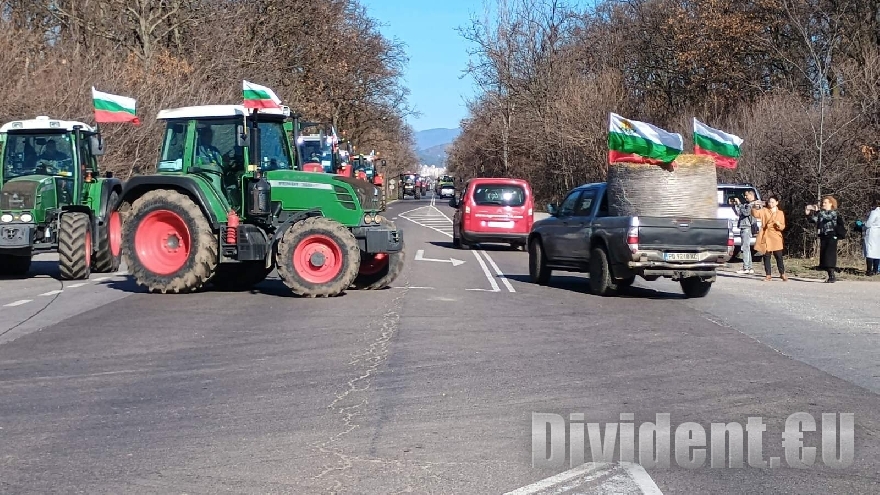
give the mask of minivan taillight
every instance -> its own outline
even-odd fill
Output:
[[[639,250],[639,221],[638,217],[632,217],[628,231],[627,236],[627,244],[631,252],[634,254]]]
[[[466,205],[465,208],[465,213],[468,214],[469,214],[471,210],[470,211],[470,207]]]
[[[728,246],[727,253],[728,257],[732,257],[735,247],[735,242],[732,227],[729,232],[727,243],[727,248]],[[750,249],[750,246],[743,246],[744,249]]]

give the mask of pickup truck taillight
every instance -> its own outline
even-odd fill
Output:
[[[639,249],[639,222],[638,217],[632,217],[628,231],[627,236],[627,244],[632,253],[635,254]]]

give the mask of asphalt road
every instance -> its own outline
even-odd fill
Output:
[[[82,492],[93,493],[506,493],[569,470],[532,468],[532,413],[583,413],[587,422],[613,422],[632,412],[636,426],[668,412],[674,427],[682,423],[745,422],[749,416],[761,416],[767,424],[763,456],[784,457],[779,435],[786,417],[795,412],[855,414],[855,463],[846,469],[831,469],[820,462],[808,469],[724,469],[648,468],[640,490],[649,485],[667,493],[877,493],[880,419],[876,285],[761,282],[755,279],[722,275],[707,299],[687,300],[672,282],[641,283],[628,297],[601,298],[590,295],[586,276],[558,273],[548,288],[528,283],[526,253],[499,246],[467,251],[451,249],[451,209],[430,199],[394,201],[386,214],[405,230],[408,264],[392,290],[353,292],[331,299],[294,299],[274,275],[250,294],[208,292],[182,296],[144,294],[121,274],[97,276],[86,283],[59,283],[51,257],[39,261],[32,279],[0,281],[0,485],[8,493]],[[618,475],[604,474],[564,493],[629,493]],[[546,487],[522,493],[551,493]]]

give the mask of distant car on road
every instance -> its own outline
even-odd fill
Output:
[[[527,181],[519,179],[499,178],[474,178],[465,183],[459,200],[454,197],[449,204],[456,209],[453,221],[453,247],[466,249],[470,245],[483,242],[492,243],[506,243],[517,249],[524,249],[533,223],[534,202],[531,187]]]
[[[595,294],[605,296],[627,289],[638,275],[650,282],[664,276],[679,281],[684,294],[689,297],[705,297],[716,279],[716,270],[724,266],[733,250],[734,239],[728,220],[668,217],[632,216],[611,216],[606,193],[606,182],[582,185],[570,191],[561,206],[547,205],[552,216],[534,223],[529,239],[529,274],[532,281],[541,285],[547,285],[553,270],[576,272],[588,272],[591,288]]]

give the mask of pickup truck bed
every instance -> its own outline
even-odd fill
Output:
[[[530,275],[534,282],[546,284],[553,270],[589,272],[591,287],[598,295],[607,295],[624,290],[639,276],[649,281],[664,277],[679,281],[685,294],[691,297],[704,297],[716,279],[716,270],[724,265],[734,248],[732,232],[729,220],[709,218],[705,219],[661,217],[624,217],[608,216],[604,183],[584,185],[572,191],[560,207],[551,217],[535,223],[529,237]]]

